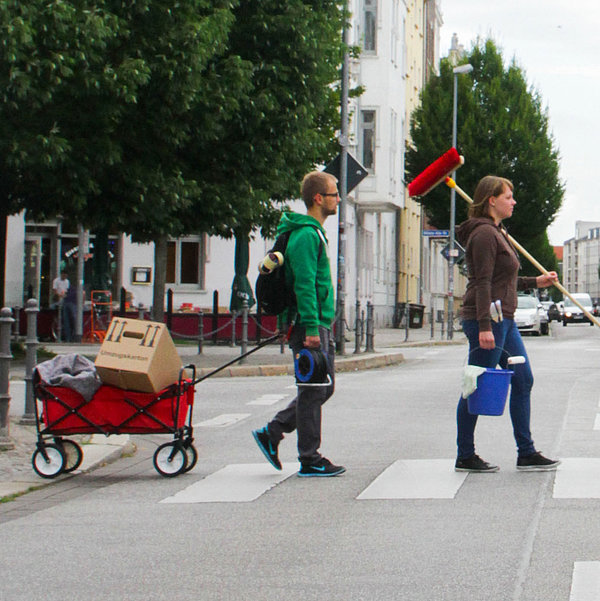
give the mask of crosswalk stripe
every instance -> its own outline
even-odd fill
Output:
[[[192,425],[194,427],[210,427],[215,428],[226,427],[245,419],[251,415],[250,413],[241,413],[237,414],[222,414],[214,418],[197,423]]]
[[[562,458],[561,464],[557,470],[554,483],[553,498],[600,498],[600,458]]]
[[[595,430],[600,430],[600,413],[599,413],[597,414],[596,415],[595,420],[593,428]]]
[[[356,498],[360,500],[385,499],[407,499],[454,498],[468,473],[454,471],[454,459],[430,459],[428,460],[398,460],[387,468],[362,492]]]
[[[589,561],[585,562],[575,562],[574,567],[569,601],[597,601],[600,597],[600,562],[596,561]]]
[[[264,394],[254,400],[247,403],[247,405],[272,405],[283,399],[287,395],[277,394]]]
[[[224,502],[248,502],[253,501],[276,485],[298,471],[298,463],[283,463],[281,471],[277,471],[271,466],[264,463],[259,464],[231,464],[182,490],[175,494],[160,501],[162,503],[189,503]]]

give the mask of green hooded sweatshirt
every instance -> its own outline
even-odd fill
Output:
[[[331,328],[335,315],[335,303],[326,235],[322,225],[312,216],[287,211],[282,217],[276,233],[280,234],[291,230],[286,250],[284,265],[286,280],[293,289],[296,297],[297,309],[291,313],[296,313],[296,324],[305,327],[307,336],[318,336],[318,326]],[[319,249],[322,244],[323,248],[319,257]],[[288,312],[288,319],[294,316]]]

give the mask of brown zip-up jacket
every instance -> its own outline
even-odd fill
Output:
[[[513,319],[517,303],[517,291],[536,287],[536,277],[517,277],[520,264],[517,252],[508,240],[505,230],[489,217],[470,218],[456,228],[456,238],[466,251],[466,262],[468,269],[468,282],[461,312],[462,319],[478,319],[480,331],[491,331],[490,305],[492,301],[501,300],[503,318]]]

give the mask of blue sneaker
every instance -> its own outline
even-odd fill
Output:
[[[270,438],[268,432],[268,427],[263,428],[252,432],[255,441],[267,460],[278,470],[282,470],[282,466],[278,456],[278,443],[273,443]]]
[[[312,464],[303,464],[297,475],[300,477],[330,477],[340,475],[346,471],[346,467],[333,465],[328,459],[321,457],[318,461]]]

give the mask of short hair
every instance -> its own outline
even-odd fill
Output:
[[[302,198],[307,208],[310,209],[314,202],[314,198],[316,194],[322,194],[327,192],[326,188],[328,183],[333,180],[337,185],[337,178],[331,174],[321,171],[313,171],[304,176],[301,187]]]
[[[505,186],[513,191],[514,187],[511,181],[505,178],[493,175],[487,175],[479,181],[475,190],[473,198],[473,203],[469,209],[469,217],[481,217],[489,215],[489,198],[498,196],[504,192]]]

